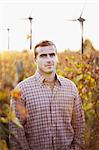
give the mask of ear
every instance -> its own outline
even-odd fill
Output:
[[[34,58],[34,62],[36,65],[37,61],[37,58],[35,56]]]

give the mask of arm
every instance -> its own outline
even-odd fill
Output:
[[[17,100],[13,98],[12,101],[12,106],[16,114],[16,116],[19,120],[21,124],[23,127],[24,128],[18,127],[12,122],[9,123],[9,130],[11,133],[9,137],[9,143],[13,146],[14,150],[28,150],[30,149],[26,138],[24,127],[26,120],[26,118],[23,118],[20,114],[16,107],[18,106],[18,104],[22,106],[24,106],[25,109],[25,106],[23,100],[22,102],[23,98],[19,99],[17,99]]]
[[[84,134],[85,130],[85,123],[84,112],[82,108],[82,102],[79,96],[77,89],[76,90],[76,95],[74,101],[73,113],[72,118],[72,126],[74,130],[74,137],[73,144],[74,150],[84,150],[85,148]]]

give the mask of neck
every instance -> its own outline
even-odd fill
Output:
[[[42,72],[39,70],[38,72],[43,76],[44,76],[46,81],[48,82],[52,82],[55,81],[55,74],[56,72],[55,71],[51,73],[47,74],[47,73]]]

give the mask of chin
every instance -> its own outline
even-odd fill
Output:
[[[48,71],[47,71],[44,73],[50,74],[54,71],[52,70]]]

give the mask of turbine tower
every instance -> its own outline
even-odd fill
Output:
[[[25,20],[29,20],[30,24],[30,33],[28,37],[29,40],[30,38],[30,46],[29,47],[31,51],[32,49],[32,23],[33,17],[32,19],[31,14],[28,18],[24,18]]]
[[[33,18],[31,16],[28,18],[30,22],[30,51],[32,48],[32,20]]]
[[[80,17],[76,19],[68,19],[68,21],[79,21],[79,22],[81,26],[81,51],[82,57],[84,52],[83,43],[83,23],[85,20],[86,19],[82,18],[83,10],[82,11]],[[84,10],[84,7],[83,8]]]
[[[8,51],[10,48],[10,35],[9,37],[10,30],[11,29],[7,28],[8,36]]]

